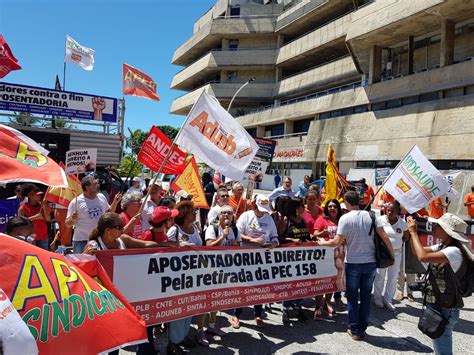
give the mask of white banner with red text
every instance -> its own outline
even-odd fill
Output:
[[[212,311],[231,309],[265,303],[304,298],[337,291],[336,278],[343,279],[343,271],[336,268],[336,263],[334,249],[308,243],[300,246],[291,246],[272,249],[259,249],[232,247],[191,247],[121,250],[109,250],[97,252],[97,257],[113,281],[115,285],[149,325],[157,324]]]

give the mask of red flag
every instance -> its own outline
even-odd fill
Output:
[[[156,172],[158,171],[165,157],[168,153],[172,144],[171,140],[155,126],[153,126],[150,131],[145,141],[142,146],[137,158],[139,162]],[[186,154],[174,145],[173,150],[163,168],[162,173],[169,174],[181,174],[184,170],[186,166]]]
[[[47,156],[49,152],[34,141],[22,133],[10,127],[4,125],[0,125],[0,183],[17,182],[24,182],[26,181],[40,183],[52,186],[68,186],[64,172],[56,162]]]
[[[10,48],[1,34],[0,37],[0,78],[5,77],[10,71],[22,69],[17,60],[14,56]]]
[[[35,338],[40,354],[68,353],[82,355],[109,352],[123,346],[146,342],[146,332],[145,323],[115,287],[94,257],[74,255],[74,264],[62,255],[49,252],[32,245],[0,233],[0,259],[8,262],[0,262],[0,272],[3,289]]]
[[[160,101],[160,97],[156,93],[157,86],[151,77],[137,69],[127,64],[123,64],[123,94],[128,95],[139,96],[158,101]]]

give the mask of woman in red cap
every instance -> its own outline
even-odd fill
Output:
[[[36,235],[34,243],[36,246],[49,251],[49,239],[47,222],[51,220],[49,208],[46,205],[46,201],[42,201],[43,192],[40,191],[38,187],[33,184],[29,183],[22,186],[22,197],[28,197],[28,201],[19,208],[18,212],[19,216],[28,217],[33,222],[34,230]]]
[[[144,232],[140,239],[147,241],[155,241],[160,247],[179,246],[179,241],[169,241],[166,233],[169,220],[175,218],[179,213],[179,211],[175,209],[171,210],[167,207],[163,206],[157,206],[153,211],[152,216],[150,220],[150,228]]]

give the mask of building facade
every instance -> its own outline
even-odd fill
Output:
[[[328,144],[332,143],[342,172],[347,173],[350,168],[394,167],[413,144],[417,144],[429,159],[441,170],[460,169],[474,170],[474,26],[474,2],[461,0],[426,0],[408,1],[386,0],[336,0],[252,1],[220,0],[195,23],[193,35],[175,51],[172,63],[185,67],[174,77],[171,88],[187,92],[172,102],[171,113],[186,115],[197,97],[204,90],[217,97],[225,108],[239,88],[251,78],[256,78],[238,93],[230,111],[253,136],[272,137],[279,141],[271,169],[299,178],[306,173],[324,174]]]

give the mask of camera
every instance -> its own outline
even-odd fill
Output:
[[[427,281],[425,280],[420,280],[416,281],[414,282],[416,283],[408,285],[408,288],[412,291],[419,291],[423,292],[425,289],[427,285]]]

